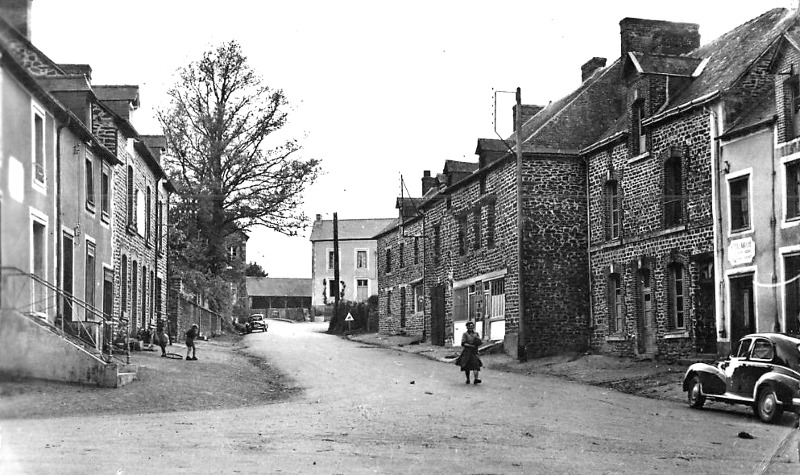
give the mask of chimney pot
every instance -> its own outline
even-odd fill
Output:
[[[316,221],[321,221],[321,217],[322,218],[321,214],[316,214]]]

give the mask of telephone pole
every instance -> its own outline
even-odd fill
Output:
[[[333,214],[333,218],[334,264],[334,284],[333,288],[334,294],[334,314],[333,319],[337,320],[337,325],[339,325],[338,319],[340,295],[339,284],[340,279],[339,270],[339,251],[338,228],[338,215],[335,211]]]

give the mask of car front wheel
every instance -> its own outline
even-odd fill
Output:
[[[775,392],[771,387],[768,387],[759,392],[755,407],[757,415],[761,421],[768,423],[773,422],[781,416],[783,410]]]
[[[695,375],[691,380],[690,387],[687,393],[687,398],[689,406],[694,409],[698,409],[702,408],[705,402],[705,398],[702,394],[702,386],[699,377]]]

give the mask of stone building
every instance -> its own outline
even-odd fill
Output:
[[[147,322],[164,309],[165,288],[159,284],[166,273],[160,233],[167,216],[160,208],[171,188],[153,153],[129,123],[129,115],[138,103],[138,87],[105,87],[92,85],[92,71],[88,65],[55,63],[29,42],[31,0],[10,0],[0,5],[0,50],[3,69],[0,102],[4,116],[0,139],[3,145],[2,168],[10,180],[4,180],[0,210],[4,233],[0,238],[3,267],[13,268],[14,279],[3,278],[0,333],[8,338],[1,346],[15,356],[0,358],[7,364],[0,371],[17,375],[115,386],[131,380],[132,374],[112,361],[109,341],[113,330],[128,326],[119,306],[120,253],[134,252],[142,266],[139,270],[141,291],[130,295],[141,305],[134,305]],[[124,182],[129,176],[133,185],[127,189]]]
[[[756,205],[742,197],[749,192],[740,175],[720,176],[723,149],[736,150],[738,137],[770,125],[756,110],[775,89],[777,150],[786,194],[782,199],[784,214],[775,218],[783,227],[773,254],[783,256],[784,281],[799,273],[794,219],[796,143],[780,114],[792,114],[793,68],[795,11],[775,8],[701,47],[698,24],[624,18],[620,23],[620,57],[607,66],[605,58],[592,58],[581,67],[581,85],[573,92],[545,107],[522,105],[520,141],[515,134],[505,140],[479,139],[475,170],[452,179],[458,167],[446,166],[435,192],[426,187],[431,174],[423,176],[423,197],[414,202],[417,211],[380,235],[379,262],[381,332],[433,335],[443,312],[445,341],[453,342],[466,319],[478,320],[480,333],[504,342],[507,352],[525,357],[586,348],[623,356],[678,358],[698,353],[726,352],[731,340],[747,329],[785,328],[798,306],[795,287],[785,286],[784,317],[749,326],[737,323],[753,304],[754,290],[743,292],[752,269],[722,270],[722,249],[752,231],[752,224],[737,230],[738,236],[718,227],[731,225],[721,217],[730,206],[722,207],[733,184],[739,210]],[[423,266],[397,268],[399,250],[421,234],[425,248]],[[521,142],[522,169],[514,158]],[[773,151],[763,150],[768,139],[757,139],[764,155]],[[424,304],[407,296],[423,294]],[[502,300],[502,319],[494,306]],[[731,278],[730,272],[743,274],[744,279]]]

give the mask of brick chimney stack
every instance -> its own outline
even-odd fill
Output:
[[[422,179],[422,197],[432,188],[437,186],[437,181],[436,177],[432,177],[430,170],[425,170]]]
[[[535,115],[544,108],[544,106],[534,105],[530,105],[522,104],[521,120],[523,124],[529,119]],[[512,108],[513,119],[512,122],[515,131],[516,129],[516,104]]]
[[[0,15],[24,36],[30,40],[31,36],[31,10],[32,0],[0,0]]]
[[[639,52],[649,54],[679,55],[687,53],[699,47],[700,43],[699,25],[691,23],[681,23],[633,18],[624,18],[620,23],[621,47],[621,56],[626,57],[628,52]]]
[[[605,67],[607,60],[606,58],[598,57],[594,57],[588,61],[581,66],[581,81],[584,82],[599,68]]]

